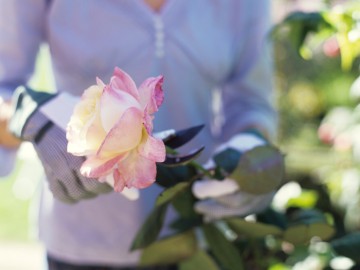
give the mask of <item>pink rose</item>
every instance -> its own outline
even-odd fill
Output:
[[[165,158],[165,147],[163,141],[152,136],[154,114],[162,103],[164,98],[162,88],[163,76],[147,78],[138,89],[131,77],[119,68],[115,68],[113,76],[107,86],[99,78],[96,84],[85,90],[80,101],[75,108],[67,128],[68,152],[78,156],[87,156],[87,160],[82,165],[80,170],[83,175],[90,178],[104,179],[111,174],[114,179],[114,190],[120,192],[126,187],[145,188],[154,183],[156,175],[156,162],[163,162]]]

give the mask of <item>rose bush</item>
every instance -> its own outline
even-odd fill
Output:
[[[166,151],[163,141],[152,136],[154,113],[158,110],[164,99],[162,87],[163,80],[162,76],[148,78],[138,88],[132,78],[124,71],[116,67],[109,83],[105,84],[97,77],[97,83],[85,90],[80,101],[75,108],[67,128],[68,152],[78,156],[87,156],[87,160],[83,163],[80,171],[84,176],[98,179],[103,182],[109,176],[114,178],[114,190],[120,192],[126,187],[145,188],[154,183],[156,175],[156,162],[164,162]]]

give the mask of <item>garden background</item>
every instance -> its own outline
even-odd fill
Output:
[[[324,240],[316,236],[306,241],[302,239],[287,238],[288,241],[279,241],[270,236],[263,238],[261,244],[256,241],[252,242],[256,254],[251,255],[255,262],[251,270],[260,269],[282,270],[293,269],[360,269],[360,242],[359,238],[360,224],[360,112],[358,105],[360,98],[360,81],[355,81],[359,76],[360,30],[360,8],[347,9],[351,1],[279,0],[272,0],[274,23],[284,22],[284,18],[296,11],[302,11],[289,19],[274,33],[275,73],[274,79],[280,115],[279,138],[279,147],[285,155],[286,167],[286,182],[274,198],[273,209],[281,213],[289,213],[294,209],[319,211],[324,217],[324,222],[334,228],[334,232]],[[20,149],[15,169],[12,174],[4,179],[0,179],[0,269],[9,270],[42,270],[44,265],[43,246],[36,239],[36,220],[37,202],[42,172],[41,167],[30,145],[25,143]],[[35,89],[52,90],[52,79],[49,72],[50,64],[45,45],[41,50],[36,67],[36,74],[31,82]],[[323,18],[330,14],[336,29],[324,24]],[[307,220],[307,229],[317,222]],[[345,241],[344,246],[333,242],[338,239]],[[344,9],[335,12],[335,5]],[[302,226],[298,231],[300,235],[304,232]],[[347,16],[332,15],[341,13]],[[343,39],[347,36],[347,44]]]

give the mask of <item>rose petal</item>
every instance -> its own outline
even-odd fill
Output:
[[[126,92],[133,96],[134,98],[138,100],[139,98],[139,94],[135,83],[131,77],[125,72],[121,69],[117,67],[115,67],[113,75],[115,75],[111,78],[110,85],[112,85],[118,89]]]
[[[69,152],[75,155],[85,155],[94,154],[100,146],[102,141],[105,137],[105,133],[100,122],[99,115],[99,102],[102,91],[102,87],[99,87],[95,85],[88,88],[84,93],[79,103],[75,106],[73,114],[67,126],[68,153]],[[89,145],[88,140],[87,134],[88,135],[89,128],[91,128],[90,134],[94,134],[90,138],[91,140]]]
[[[122,192],[125,186],[125,181],[122,177],[118,170],[114,170],[113,172],[114,184],[114,191],[117,192]]]
[[[71,155],[79,156],[83,156],[91,153],[89,152],[85,141],[86,140],[84,140],[78,136],[76,136],[79,133],[76,131],[74,132],[72,127],[68,127],[67,130],[67,137],[68,141],[67,148],[67,152],[73,154]],[[77,134],[76,135],[72,135],[75,134]]]
[[[129,188],[125,187],[122,191],[121,194],[127,198],[128,199],[132,201],[138,200],[140,196],[140,193],[138,189],[134,188]]]
[[[165,146],[162,140],[156,138],[148,135],[145,130],[143,131],[142,142],[138,147],[139,154],[145,158],[158,162],[162,162],[165,160],[166,156],[166,151]]]
[[[156,174],[156,163],[141,156],[136,151],[132,151],[130,155],[128,156],[118,164],[118,169],[120,174],[121,182],[125,183],[125,186],[129,188],[145,188],[149,186],[155,182]]]
[[[96,81],[98,86],[104,88],[106,86],[104,82],[98,77],[96,77]]]
[[[106,133],[102,126],[99,113],[94,118],[92,123],[91,124],[88,128],[86,134],[84,134],[85,139],[88,151],[88,152],[83,155],[95,154],[96,151],[98,151],[106,136]]]
[[[128,93],[123,91],[117,91],[110,87],[106,86],[102,95],[100,103],[100,110],[101,120],[104,129],[107,133],[111,129],[122,115],[128,108],[133,107],[137,108],[142,111],[140,104],[134,97]]]
[[[128,108],[124,113],[113,128],[109,132],[103,142],[98,152],[98,156],[107,157],[117,155],[124,152],[131,150],[140,144],[141,140],[143,127],[142,122],[142,113],[138,109],[134,108]]]
[[[140,100],[141,105],[145,109],[148,114],[152,114],[156,112],[159,108],[163,102],[164,98],[164,95],[162,87],[163,81],[163,76],[157,76],[159,77],[154,77],[146,79],[141,85],[139,88]]]
[[[146,113],[144,115],[143,121],[144,119],[144,125],[146,130],[148,134],[152,134],[153,128],[153,121],[154,117],[153,116]]]
[[[81,130],[74,124],[68,126],[67,130],[67,134],[68,144],[67,151],[72,154],[78,156],[87,156],[96,154],[103,141],[106,136],[106,134],[102,127],[99,115],[97,114],[83,126]],[[78,130],[72,130],[78,128]]]
[[[116,165],[118,161],[126,157],[126,154],[122,154],[110,159],[102,158],[96,155],[88,157],[88,158],[82,165],[80,169],[80,173],[86,177],[93,178],[99,178],[107,175],[113,170]]]

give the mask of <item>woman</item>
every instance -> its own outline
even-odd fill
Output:
[[[276,129],[276,118],[272,103],[271,63],[265,40],[270,25],[269,16],[269,1],[235,0],[205,0],[191,1],[169,0],[152,1],[148,0],[124,0],[120,1],[98,0],[77,1],[69,0],[0,0],[0,92],[4,99],[8,99],[16,87],[26,83],[32,73],[37,52],[41,43],[46,42],[49,46],[57,91],[79,95],[99,77],[108,82],[115,66],[119,66],[133,77],[137,85],[148,77],[162,74],[164,78],[165,101],[156,116],[154,130],[180,129],[204,123],[206,127],[188,147],[192,149],[200,145],[207,145],[200,161],[209,160],[218,144],[225,143],[248,128],[254,128],[268,138],[273,140]],[[136,269],[140,253],[128,251],[134,235],[153,206],[160,188],[154,185],[142,191],[139,200],[131,201],[101,185],[93,183],[91,191],[93,196],[83,196],[81,188],[66,196],[60,188],[56,188],[56,172],[51,164],[44,164],[48,180],[44,188],[40,213],[40,237],[44,242],[48,253],[50,269]],[[49,142],[65,141],[65,135],[63,131],[53,129],[46,133],[47,141],[41,151],[53,151],[49,157],[66,144],[50,150]],[[86,197],[92,198],[68,205],[69,199],[73,202]],[[70,174],[74,171],[64,169],[60,172]],[[0,137],[7,133],[3,128]],[[39,121],[46,121],[42,114]]]

